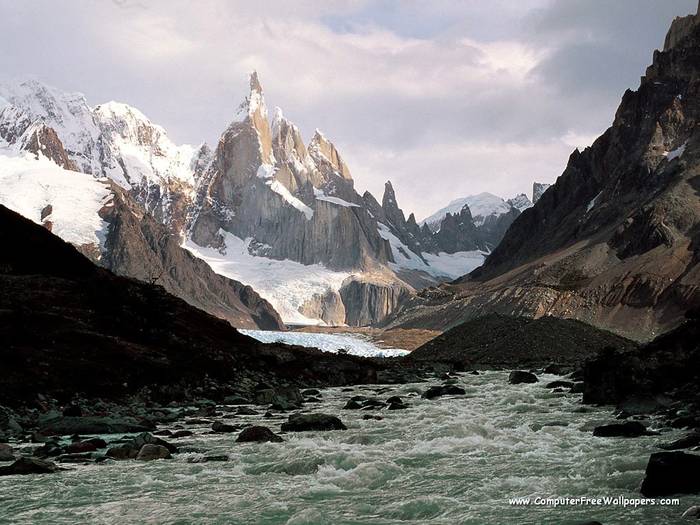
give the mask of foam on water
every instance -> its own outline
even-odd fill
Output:
[[[682,431],[631,439],[593,437],[591,431],[580,428],[611,420],[609,409],[591,407],[585,412],[575,412],[580,406],[580,396],[553,394],[542,385],[555,376],[543,376],[538,384],[508,385],[506,372],[488,372],[459,379],[470,395],[424,401],[414,392],[428,388],[426,384],[392,386],[378,397],[401,395],[412,406],[407,410],[378,412],[384,420],[362,420],[365,411],[340,410],[350,396],[357,394],[374,395],[370,387],[357,387],[354,392],[324,389],[321,404],[307,404],[305,410],[339,414],[348,427],[347,431],[286,434],[284,443],[236,444],[234,434],[210,434],[208,425],[188,426],[196,435],[172,442],[193,447],[199,451],[176,455],[174,460],[144,463],[131,461],[82,466],[68,465],[69,470],[55,475],[0,478],[0,521],[19,524],[128,523],[227,524],[231,523],[296,524],[395,524],[399,523],[442,524],[558,524],[593,518],[603,523],[677,523],[681,512],[697,501],[693,496],[682,497],[680,507],[518,507],[507,504],[510,497],[639,496],[638,490],[648,458],[658,444],[676,439]],[[266,419],[259,416],[236,416],[233,421],[263,424],[277,431],[285,416]],[[189,463],[210,454],[230,456],[230,462]]]

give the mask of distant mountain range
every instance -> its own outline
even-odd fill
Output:
[[[481,264],[486,254],[495,248],[513,219],[532,203],[523,195],[509,201],[485,194],[467,198],[461,206],[452,205],[434,216],[430,224],[419,225],[412,213],[406,218],[397,202],[393,188],[388,182],[380,204],[370,193],[357,194],[349,168],[333,143],[319,131],[305,144],[298,129],[278,108],[270,122],[258,74],[251,74],[250,91],[215,148],[173,144],[164,130],[132,106],[111,101],[91,108],[81,94],[65,93],[32,80],[0,88],[0,202],[43,225],[78,247],[94,261],[120,274],[156,283],[193,304],[240,327],[282,328],[283,323],[368,325],[380,322],[419,289],[457,278]]]

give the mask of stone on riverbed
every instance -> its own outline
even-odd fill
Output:
[[[56,472],[59,468],[53,462],[31,457],[21,457],[9,466],[0,467],[0,476],[11,475],[43,474]]]
[[[219,433],[230,433],[238,431],[238,426],[231,425],[217,421],[212,424],[212,431]]]
[[[14,459],[13,447],[7,444],[0,443],[0,461],[13,461]]]
[[[236,440],[238,442],[280,442],[284,441],[281,437],[272,432],[269,428],[262,426],[252,426],[244,429],[239,435]]]
[[[676,450],[698,446],[700,446],[700,432],[694,432],[670,443],[664,444],[659,445],[659,448],[666,450]]]
[[[149,461],[159,459],[170,459],[171,455],[169,451],[166,447],[160,445],[147,443],[142,446],[138,453],[136,457],[137,460],[145,461]]]
[[[572,388],[574,385],[574,383],[570,381],[558,380],[556,380],[545,385],[545,387],[549,389],[560,388]]]
[[[39,433],[46,435],[98,434],[105,434],[139,432],[153,430],[152,426],[143,422],[130,417],[103,417],[99,416],[77,417],[66,417],[60,416],[44,423]]]
[[[305,431],[319,431],[342,430],[346,430],[347,428],[338,417],[327,414],[318,413],[314,414],[298,414],[290,415],[287,421],[280,426],[282,431],[296,432]]]
[[[641,492],[645,497],[657,497],[675,494],[692,493],[696,494],[700,492],[700,456],[683,452],[661,452],[652,454],[647,465],[645,477],[642,483]]]
[[[149,433],[142,433],[126,443],[109,448],[106,453],[107,457],[118,460],[134,459],[138,457],[141,451],[145,445],[154,445],[166,449],[169,454],[179,452],[177,447]]]
[[[593,435],[599,437],[638,437],[650,434],[642,423],[635,421],[628,421],[630,422],[612,424],[595,427],[593,431]]]
[[[223,404],[228,405],[242,405],[251,404],[250,400],[241,396],[229,396],[224,399]]]
[[[465,395],[466,391],[462,388],[454,385],[429,386],[428,390],[423,393],[421,397],[428,399],[432,399],[438,397],[446,395]]]
[[[510,372],[508,380],[510,384],[535,383],[539,381],[536,375],[530,372],[524,371],[516,370],[511,372]]]

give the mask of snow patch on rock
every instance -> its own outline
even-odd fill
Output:
[[[307,220],[311,220],[313,216],[314,211],[300,200],[293,195],[289,191],[282,183],[276,180],[268,180],[266,183],[271,189],[273,191],[279,195],[289,204],[304,214]]]
[[[288,260],[279,260],[250,255],[249,248],[252,238],[243,240],[227,232],[220,230],[225,246],[222,251],[213,248],[201,247],[188,238],[182,245],[194,255],[203,260],[217,273],[251,286],[264,298],[270,302],[280,315],[284,322],[289,324],[310,325],[325,324],[319,319],[315,319],[304,316],[299,310],[305,302],[316,294],[322,295],[330,291],[338,292],[344,280],[353,274],[333,271],[319,264],[307,265]]]

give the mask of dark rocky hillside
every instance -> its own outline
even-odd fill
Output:
[[[7,406],[31,402],[39,393],[65,401],[77,393],[89,397],[115,398],[132,393],[147,385],[165,397],[178,397],[190,386],[211,383],[225,389],[244,390],[260,382],[316,385],[374,382],[376,370],[365,360],[283,345],[265,345],[239,333],[225,321],[214,317],[169,294],[161,287],[118,276],[94,265],[74,248],[46,230],[0,205],[0,330],[0,361],[2,365],[0,397]]]
[[[700,398],[697,387],[700,377],[700,309],[689,313],[685,323],[633,352],[623,353],[608,351],[587,363],[584,372],[584,402],[608,404],[619,404],[631,401],[642,402],[652,408],[670,405],[671,400],[684,400],[685,409],[697,415],[700,411]],[[700,426],[700,420],[695,419],[692,426]]]
[[[580,366],[586,360],[607,347],[624,352],[635,348],[635,344],[628,340],[578,321],[548,317],[533,319],[492,314],[463,323],[449,330],[413,351],[408,358],[413,361],[427,361],[448,363],[463,369],[482,367],[542,367],[553,363],[562,366]]]

